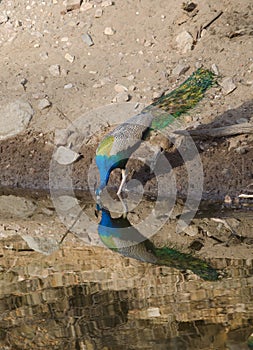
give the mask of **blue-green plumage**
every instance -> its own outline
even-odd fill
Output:
[[[176,89],[160,98],[149,106],[143,109],[141,113],[131,118],[106,135],[100,143],[96,152],[96,161],[100,176],[100,184],[96,192],[98,196],[102,190],[107,184],[111,171],[116,168],[125,169],[128,160],[133,152],[138,148],[140,144],[148,135],[151,130],[161,130],[165,128],[184,113],[195,106],[204,96],[206,90],[212,86],[216,80],[214,74],[208,70],[200,68],[195,71],[189,78]]]
[[[219,274],[216,269],[215,269],[206,262],[191,255],[183,253],[173,248],[166,247],[158,248],[149,240],[145,237],[134,227],[130,223],[127,217],[123,215],[118,218],[112,218],[110,213],[107,209],[98,206],[98,209],[102,211],[102,215],[101,220],[98,226],[98,233],[103,243],[110,249],[128,257],[134,258],[141,261],[152,263],[157,265],[173,267],[182,271],[190,270],[205,280],[215,281],[219,278]]]

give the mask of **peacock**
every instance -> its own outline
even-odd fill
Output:
[[[120,168],[122,172],[122,179],[117,193],[119,196],[126,181],[127,176],[126,165],[133,152],[138,148],[143,140],[147,139],[151,132],[165,129],[168,125],[172,124],[174,120],[178,118],[192,108],[203,98],[205,93],[216,81],[216,77],[214,73],[207,69],[199,68],[183,83],[179,87],[158,99],[150,105],[146,107],[138,114],[132,117],[125,122],[119,125],[105,136],[100,143],[96,151],[96,163],[99,170],[100,178],[100,184],[96,191],[97,198],[99,198],[101,192],[106,186],[109,180],[110,174],[115,168]]]
[[[175,268],[181,271],[191,270],[194,273],[203,279],[209,281],[214,281],[218,280],[220,275],[218,271],[206,262],[189,254],[183,253],[173,248],[166,247],[158,248],[148,239],[141,234],[129,221],[126,212],[117,218],[112,218],[108,209],[97,204],[97,212],[101,211],[102,213],[101,219],[98,228],[98,233],[102,242],[110,249],[119,253],[127,257],[161,266],[167,266]]]

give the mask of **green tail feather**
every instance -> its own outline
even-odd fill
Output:
[[[212,281],[218,280],[219,274],[216,269],[212,267],[206,262],[202,260],[192,256],[189,254],[185,254],[170,248],[165,247],[161,248],[157,248],[153,246],[153,252],[157,258],[157,264],[162,265],[168,266],[176,268],[180,270],[190,270],[194,273],[201,277],[202,279]]]
[[[177,118],[191,109],[204,97],[206,90],[213,86],[216,82],[216,78],[215,74],[208,70],[202,68],[198,68],[184,83],[182,83],[179,87],[167,94],[163,96],[153,103],[144,109],[143,112],[150,112],[154,115],[154,119],[152,123],[151,128],[157,130],[162,129],[173,122],[175,118]]]

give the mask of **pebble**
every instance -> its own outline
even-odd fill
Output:
[[[120,84],[116,84],[114,87],[114,90],[119,93],[128,91],[127,87],[124,86]]]
[[[114,35],[116,31],[112,28],[110,27],[106,27],[104,30],[104,34],[108,36],[110,36]]]
[[[69,89],[73,88],[73,84],[71,83],[66,84],[64,85],[64,89]]]
[[[39,110],[43,110],[50,107],[51,106],[51,102],[46,98],[44,98],[40,100],[38,104],[38,108]]]
[[[66,129],[56,129],[54,133],[54,144],[57,146],[63,146],[67,144],[68,138],[70,135],[70,131]]]
[[[185,233],[190,236],[196,236],[198,233],[198,227],[194,225],[189,225],[191,226],[187,226],[184,230]]]
[[[133,81],[135,78],[136,77],[132,74],[127,77],[127,78],[129,81]]]
[[[55,65],[51,65],[49,68],[49,71],[52,76],[56,77],[60,76],[60,65],[56,64]]]
[[[179,76],[184,74],[189,70],[190,66],[188,64],[184,64],[180,63],[172,70],[172,74],[175,76]]]
[[[1,12],[3,13],[0,13],[0,24],[2,24],[8,22],[9,18],[7,14],[5,12]]]
[[[121,92],[119,93],[114,97],[113,102],[117,102],[120,103],[126,102],[130,100],[130,95],[126,92]]]
[[[229,77],[225,77],[227,78],[224,78],[220,84],[222,87],[223,93],[226,95],[230,94],[232,92],[236,89],[237,86],[235,84],[233,80],[233,78]]]
[[[71,11],[77,9],[79,9],[81,4],[81,0],[66,0],[66,9],[67,11]]]
[[[185,4],[184,2],[182,7],[184,11],[188,12],[192,12],[197,6],[198,5],[192,2],[186,2]]]
[[[48,58],[48,53],[46,52],[41,52],[40,54],[40,58],[43,60],[47,60]]]
[[[2,195],[4,196],[0,196],[0,212],[1,214],[6,216],[7,215],[21,217],[25,218],[29,217],[33,214],[37,207],[35,203],[31,200],[22,197],[18,197],[13,195]]]
[[[91,37],[88,33],[84,33],[83,35],[82,33],[82,40],[89,46],[93,46],[94,44],[94,43]]]
[[[191,34],[187,31],[184,31],[177,35],[176,39],[177,47],[182,53],[186,53],[192,50],[193,44],[193,38]]]
[[[244,118],[240,118],[236,120],[236,123],[239,124],[244,123],[248,123],[249,122],[248,119]]]
[[[104,11],[100,8],[99,8],[97,9],[96,10],[94,16],[96,18],[100,18],[102,16],[103,12]]]
[[[219,70],[217,65],[216,64],[212,64],[211,68],[214,74],[218,76],[219,74]]]
[[[83,12],[87,11],[93,8],[93,4],[89,2],[83,2],[80,8],[80,11]]]
[[[15,135],[25,130],[29,124],[32,117],[34,113],[33,109],[29,103],[25,101],[21,100],[16,100],[4,106],[0,106],[0,140],[2,140]]]
[[[75,56],[72,55],[68,53],[66,53],[64,57],[65,57],[65,58],[68,62],[73,63],[75,59]]]
[[[80,154],[66,147],[62,146],[59,146],[53,156],[54,158],[59,164],[64,165],[68,165],[74,163],[79,157],[80,159]]]
[[[104,7],[112,6],[113,5],[113,1],[109,0],[104,0],[103,2],[102,0],[101,6]]]
[[[161,97],[162,95],[162,93],[160,92],[154,92],[152,98],[153,96],[154,101],[155,100]]]

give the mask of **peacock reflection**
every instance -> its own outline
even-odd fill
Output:
[[[100,221],[98,225],[98,233],[101,240],[108,248],[125,256],[153,264],[175,268],[181,271],[190,270],[201,278],[208,281],[215,281],[219,279],[220,273],[208,263],[190,254],[183,253],[176,249],[165,246],[163,247],[156,247],[151,240],[148,239],[141,234],[136,227],[131,224],[128,218],[128,213],[124,204],[122,201],[124,211],[120,217],[113,218],[111,212],[100,204],[97,204],[96,216],[101,215]]]

